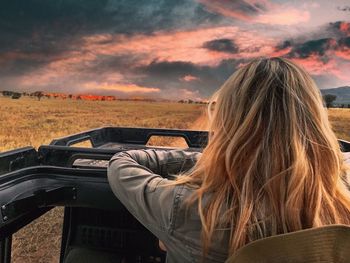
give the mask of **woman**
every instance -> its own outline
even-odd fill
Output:
[[[108,174],[110,184],[115,194],[134,216],[163,242],[167,250],[168,262],[196,262],[202,259],[206,262],[224,262],[227,257],[234,254],[237,250],[252,241],[275,235],[332,224],[350,224],[350,197],[347,189],[346,170],[336,137],[332,130],[318,89],[312,79],[304,70],[287,59],[279,58],[256,59],[243,66],[232,75],[214,95],[209,107],[209,142],[202,154],[179,151],[131,151],[118,154],[111,159]],[[175,181],[171,181],[170,175],[181,174]]]

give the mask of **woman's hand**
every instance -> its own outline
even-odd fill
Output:
[[[167,250],[164,244],[160,239],[159,242],[159,248],[163,251],[167,251]]]

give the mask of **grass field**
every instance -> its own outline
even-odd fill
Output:
[[[37,147],[42,144],[48,144],[52,139],[90,129],[105,126],[153,127],[176,128],[184,129],[189,127],[198,117],[203,112],[203,105],[191,104],[167,103],[134,102],[118,101],[88,101],[53,99],[43,99],[41,102],[31,98],[22,98],[18,100],[14,100],[0,97],[0,151],[3,151],[19,147],[30,145]]]
[[[0,151],[4,151],[30,145],[37,147],[42,144],[48,144],[52,139],[93,128],[105,126],[154,127],[188,129],[188,128],[197,129],[201,128],[201,121],[197,121],[205,110],[203,105],[189,104],[167,103],[105,101],[84,101],[53,99],[46,99],[39,101],[29,98],[23,98],[16,100],[0,97]],[[13,238],[13,262],[58,262],[62,221],[62,208],[56,208],[15,234]],[[335,131],[339,138],[350,140],[350,109],[330,109],[329,115]],[[164,141],[156,141],[152,143],[164,143]]]

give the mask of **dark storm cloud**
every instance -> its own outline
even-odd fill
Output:
[[[304,64],[318,85],[321,89],[339,86],[346,84],[345,80],[348,78],[347,68],[349,59],[350,59],[348,51],[350,46],[350,23],[345,21],[338,21],[336,22],[327,24],[326,26],[320,27],[318,31],[313,32],[307,35],[299,35],[294,38],[283,41],[275,47],[276,51],[291,50],[283,56],[292,59],[297,59],[298,63]],[[322,36],[323,38],[315,39],[315,36]]]
[[[332,49],[333,45],[340,41],[340,39],[345,38],[350,35],[350,22],[342,21],[336,21],[328,24],[317,29],[316,31],[305,34],[298,35],[293,38],[285,40],[280,43],[276,45],[276,50],[281,50],[289,47],[293,47],[292,53],[288,54],[291,56],[299,56],[303,58],[308,56],[312,53],[323,55],[325,50]]]
[[[282,50],[286,48],[288,48],[292,46],[293,46],[293,40],[286,40],[276,46],[277,51],[278,50]]]
[[[214,1],[210,0],[199,0],[208,10],[217,13],[225,14],[225,15],[236,18],[247,19],[252,16],[258,15],[259,13],[264,12],[268,10],[266,3],[262,2],[251,2],[243,0],[228,1],[226,0],[218,0]]]
[[[238,46],[231,40],[229,39],[217,39],[209,41],[208,41],[203,44],[203,47],[209,50],[221,52],[230,53],[237,53],[239,50]]]
[[[286,56],[290,58],[307,58],[313,55],[319,58],[326,63],[329,58],[327,51],[332,51],[339,50],[350,47],[350,37],[346,36],[350,34],[350,23],[342,21],[339,21],[334,23],[330,23],[327,27],[328,32],[332,33],[332,37],[317,39],[302,41],[303,37],[302,36],[297,39],[292,39],[286,40],[280,43],[275,47],[277,51],[282,50],[286,48],[291,48],[291,50]]]
[[[81,65],[79,69],[80,72],[84,72],[90,74],[100,74],[104,73],[115,72],[126,73],[132,71],[136,64],[140,58],[136,55],[132,54],[125,54],[121,55],[98,55],[95,60],[88,65]]]
[[[73,39],[82,35],[87,35],[99,33],[115,33],[132,34],[136,33],[149,34],[158,30],[168,30],[179,28],[194,27],[204,23],[210,23],[219,22],[223,17],[208,12],[199,4],[192,1],[180,0],[176,1],[156,0],[141,1],[135,0],[83,0],[66,0],[56,1],[34,0],[9,0],[0,2],[0,30],[1,36],[0,48],[9,50],[13,48],[13,44],[26,44],[24,39],[33,40],[45,40],[52,44],[49,49],[51,52],[56,47],[58,50],[63,47],[59,45],[53,45],[55,40],[63,38],[68,38]],[[16,39],[22,39],[24,42],[12,42]],[[39,42],[45,47],[46,41]],[[20,48],[26,48],[24,45]]]
[[[0,75],[22,73],[26,71],[31,71],[34,67],[43,66],[70,51],[79,51],[81,47],[84,36],[91,36],[97,34],[149,34],[161,30],[184,29],[219,22],[223,19],[220,15],[210,13],[200,4],[194,1],[179,0],[177,1],[155,0],[142,1],[134,0],[64,0],[58,1],[36,0],[6,0],[0,2],[0,59],[4,54],[16,52],[0,71]],[[21,57],[26,56],[25,62]]]
[[[48,60],[44,58],[38,58],[34,59],[30,58],[24,58],[18,58],[14,60],[11,61],[11,63],[7,63],[3,65],[0,62],[0,77],[8,77],[21,75],[33,70],[34,70],[48,63]]]
[[[350,48],[350,37],[345,37],[347,38],[341,38],[338,42],[340,47],[345,47]]]
[[[121,1],[115,0],[109,2],[106,8],[108,10],[115,16],[113,16],[114,26],[114,32],[127,34],[136,32],[149,33],[159,30],[167,30],[191,28],[204,24],[220,22],[224,17],[208,12],[199,4],[194,1],[182,0],[173,1],[163,0],[150,0],[146,1],[132,0],[127,0]]]
[[[38,50],[49,53],[48,55],[55,53],[59,53],[70,47],[75,38],[87,33],[94,32],[96,29],[105,27],[111,23],[111,16],[106,16],[104,8],[108,1],[47,1],[29,0],[25,1],[17,0],[3,1],[0,4],[0,31],[1,35],[0,52],[10,51],[16,48],[17,51],[28,52],[34,52]],[[100,18],[104,15],[104,19]]]
[[[194,64],[189,62],[177,61],[170,62],[168,61],[161,61],[153,60],[149,65],[142,67],[139,68],[140,71],[154,77],[158,78],[173,79],[177,79],[184,76],[188,74],[196,74],[198,71],[199,67]]]
[[[336,38],[343,37],[350,35],[350,22],[344,21],[336,21],[338,22],[329,23],[326,27],[319,30],[325,32],[331,36]]]
[[[294,45],[291,51],[288,56],[291,57],[305,58],[310,56],[312,54],[316,55],[321,57],[324,56],[326,51],[330,49],[334,46],[334,39],[330,38],[323,38],[325,39],[320,39],[308,41],[304,43]]]
[[[218,66],[201,66],[190,62],[176,61],[153,61],[148,66],[140,67],[136,70],[145,77],[138,80],[138,84],[153,87],[158,87],[164,90],[169,89],[186,89],[194,91],[199,90],[201,95],[208,96],[222,85],[225,80],[236,70],[238,66],[243,60],[226,59],[228,60],[222,60]],[[193,81],[184,81],[183,77],[190,75],[197,79]]]
[[[261,2],[253,2],[253,3],[243,0],[237,0],[235,1],[221,1],[228,3],[227,7],[229,7],[233,10],[241,11],[242,13],[251,14],[257,14],[261,12],[262,11],[267,11],[267,8],[265,4]]]

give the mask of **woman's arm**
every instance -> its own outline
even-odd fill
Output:
[[[130,157],[134,163],[138,166],[143,166],[149,169],[153,173],[157,174],[165,178],[172,179],[178,174],[186,172],[194,166],[201,154],[202,153],[196,152],[188,152],[180,150],[156,150],[151,149],[147,150],[133,150],[120,153],[116,154],[111,158],[110,163],[114,160],[119,158]]]
[[[117,154],[110,159],[108,170],[108,179],[111,187],[114,193],[125,206],[141,223],[162,240],[165,239],[164,233],[171,230],[171,218],[175,216],[172,210],[178,205],[181,194],[182,186],[163,186],[170,182],[171,175],[186,171],[192,167],[200,156],[201,153],[187,152],[176,150],[172,151],[140,150],[131,150],[133,151],[122,152]]]

